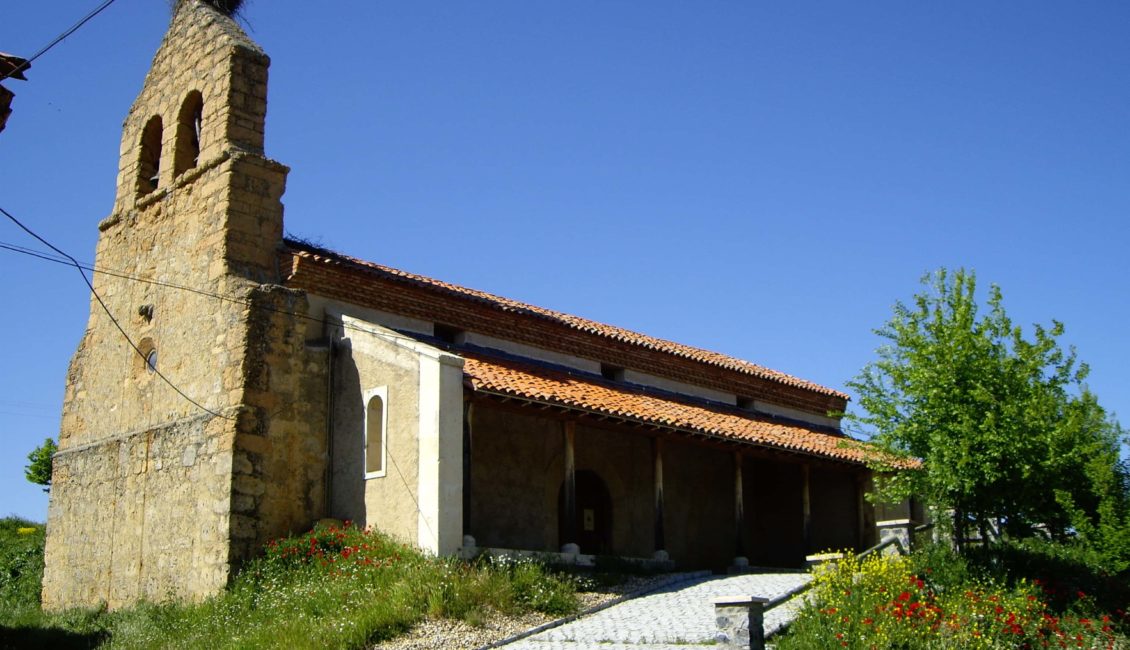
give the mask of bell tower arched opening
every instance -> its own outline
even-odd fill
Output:
[[[203,118],[203,99],[200,91],[192,90],[185,98],[178,115],[174,163],[174,175],[178,177],[185,172],[196,167],[199,163]]]
[[[138,190],[138,196],[143,196],[156,190],[159,185],[161,166],[163,124],[160,116],[153,116],[146,124],[142,132],[140,143],[137,186]]]

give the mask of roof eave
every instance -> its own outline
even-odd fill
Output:
[[[612,420],[680,434],[694,438],[704,438],[737,447],[745,447],[763,449],[792,456],[817,459],[822,461],[840,463],[860,467],[868,467],[868,462],[823,454],[813,451],[782,446],[740,437],[725,436],[709,431],[657,422],[642,417],[623,414],[614,414],[594,409],[516,394],[475,386],[473,380],[466,380],[465,385],[472,393],[547,408],[587,415],[602,420]]]
[[[472,290],[355,258],[310,244],[291,239],[284,239],[284,244],[299,261],[292,266],[292,274],[297,273],[303,255],[323,257],[325,262],[333,262],[347,266],[363,273],[374,274],[389,280],[409,283],[464,299],[490,305],[496,308],[568,327],[605,340],[615,341],[641,349],[655,351],[692,362],[735,372],[778,385],[790,390],[803,391],[842,401],[845,407],[850,397],[845,393],[782,373],[772,372],[757,372],[758,366],[740,359],[727,357],[732,363],[722,363],[712,358],[698,358],[667,347],[689,347],[599,323],[592,324],[623,332],[610,334],[596,329],[583,328],[568,321],[572,319],[589,320],[549,310],[559,317],[554,319],[540,312],[541,308],[502,298],[486,292]],[[711,351],[694,348],[706,356],[726,356]],[[628,333],[647,340],[643,342],[632,340]],[[500,302],[494,302],[477,294],[489,296]],[[463,291],[458,291],[444,285],[450,285]],[[500,303],[516,303],[512,306]],[[792,381],[783,380],[782,376]]]

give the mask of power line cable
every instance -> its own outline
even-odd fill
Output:
[[[234,302],[248,306],[252,306],[250,302],[234,297],[188,286],[165,282],[134,275],[121,271],[97,267],[92,264],[79,262],[78,267],[84,270],[142,283],[186,291],[219,299]],[[5,242],[0,242],[0,249],[7,250],[67,266],[76,266],[68,258],[50,254],[37,250]]]
[[[3,249],[27,255],[41,259],[70,266],[69,262],[62,258],[41,253],[32,249],[5,243],[0,243],[0,249]]]
[[[85,16],[70,28],[61,34],[44,47],[37,52],[24,63],[5,74],[0,76],[0,81],[20,73],[30,67],[32,62],[37,59],[80,28],[112,4],[116,0],[104,0],[101,4]]]
[[[361,332],[371,332],[365,328],[331,321],[327,319],[255,303],[238,296],[228,295],[189,286],[166,282],[138,276],[122,271],[80,263],[80,268],[92,272],[150,285],[184,291],[264,311],[306,320],[323,326],[330,325],[346,330]],[[0,241],[0,249],[7,250],[67,266],[75,266],[65,258],[55,256],[36,250]],[[393,332],[381,334],[398,340],[415,342],[416,339]]]
[[[101,273],[129,281],[133,281],[177,290],[181,290],[251,308],[307,320],[324,326],[330,324],[343,330],[371,333],[369,329],[349,325],[344,322],[332,323],[327,319],[257,304],[251,301],[241,298],[200,289],[141,277],[123,272],[81,264],[34,233],[17,221],[0,207],[1,212],[34,237],[60,253],[63,257],[55,256],[26,247],[0,242],[0,249],[8,250],[47,261],[77,267],[81,273],[84,269],[96,273]],[[843,425],[842,430],[859,435],[854,441],[860,441],[870,438],[873,434]],[[219,417],[224,417],[202,406],[187,396],[162,375],[165,380],[184,397],[200,408]],[[381,335],[405,341],[417,342],[417,339],[394,332],[388,332]],[[86,278],[82,273],[85,282],[105,310],[107,308]],[[128,336],[107,309],[107,313],[123,335],[133,345]]]
[[[81,272],[85,270],[131,281],[184,291],[270,313],[275,313],[316,323],[324,329],[328,324],[345,331],[354,331],[372,334],[371,330],[341,322],[331,322],[328,318],[318,317],[260,304],[235,296],[222,294],[197,288],[140,277],[125,272],[100,268],[80,263],[64,252],[60,251],[61,255],[54,255],[33,249],[0,241],[0,249],[7,250],[37,258],[42,260],[78,268]],[[122,334],[135,350],[141,352],[121,327],[83,274],[84,281]],[[175,390],[191,403],[206,411],[219,417],[225,417],[203,406],[189,397],[166,377],[158,373]],[[401,341],[416,343],[417,339],[390,330],[381,333],[381,336]],[[58,249],[16,221],[18,225],[54,250]],[[0,211],[14,220],[14,218],[0,207]]]
[[[59,255],[67,259],[78,272],[101,307],[122,336],[150,369],[184,399],[211,415],[225,419],[232,419],[204,406],[188,395],[160,371],[155,364],[151,364],[145,353],[134,342],[105,303],[88,278],[83,266],[74,258],[55,246],[26,226],[13,215],[0,206],[0,212],[25,232],[46,246]],[[44,259],[50,259],[43,255],[35,255]]]

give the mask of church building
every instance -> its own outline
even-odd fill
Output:
[[[282,197],[289,169],[263,151],[269,58],[231,18],[199,0],[181,0],[123,129],[115,203],[100,230],[88,326],[70,365],[49,509],[43,600],[46,609],[206,596],[215,593],[269,540],[332,518],[372,526],[437,555],[536,551],[565,562],[590,564],[608,556],[689,568],[798,567],[820,549],[866,548],[878,537],[874,510],[863,497],[870,486],[872,449],[843,435],[836,415],[846,409],[846,394],[762,366],[399,270],[284,238]]]

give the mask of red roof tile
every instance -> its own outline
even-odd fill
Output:
[[[0,52],[0,80],[7,78],[22,80],[27,80],[23,72],[32,66],[27,59],[2,52]]]
[[[673,396],[661,396],[645,390],[619,385],[591,377],[536,365],[459,350],[465,360],[464,373],[474,391],[513,397],[685,431],[777,449],[862,464],[876,457],[876,450],[865,443],[812,426],[794,422],[785,423],[738,412],[720,405],[716,407],[679,401]]]
[[[610,339],[727,369],[786,385],[844,399],[849,399],[845,393],[746,361],[725,355],[657,338],[579,317],[531,305],[517,301],[351,257],[288,239],[286,243],[297,257],[321,263],[342,264],[360,268],[379,275],[475,300],[503,311],[521,313],[562,324],[574,329]]]

